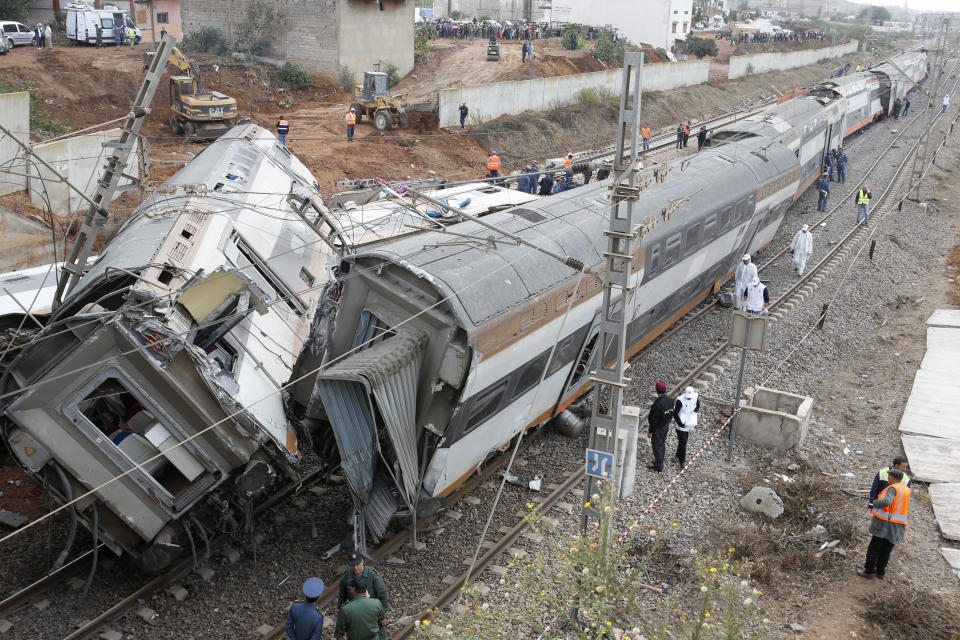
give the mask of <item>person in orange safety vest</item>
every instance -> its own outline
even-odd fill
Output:
[[[491,154],[489,158],[486,166],[489,171],[488,177],[492,178],[499,177],[500,161],[499,157],[495,151],[491,151]]]
[[[347,129],[347,138],[348,142],[352,142],[356,123],[357,119],[357,115],[355,107],[351,107],[345,118]]]
[[[867,579],[884,578],[887,564],[894,546],[902,542],[908,520],[909,507],[912,490],[903,483],[903,472],[898,469],[889,469],[888,474],[889,484],[873,503],[871,523],[869,530],[872,536],[867,550],[864,568],[857,570],[857,574]]]
[[[289,131],[289,125],[288,121],[284,118],[280,118],[278,121],[276,126],[278,135],[278,141],[282,146],[286,147],[286,138]]]

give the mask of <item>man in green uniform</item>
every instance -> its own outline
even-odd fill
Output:
[[[385,610],[379,600],[369,597],[367,593],[368,585],[366,578],[361,575],[351,575],[348,585],[350,600],[340,608],[334,635],[337,640],[375,640],[381,632],[385,631],[383,626],[384,622]]]
[[[95,24],[96,32],[96,44],[95,42],[97,48],[102,48],[103,45],[102,40],[102,26],[99,21]]]
[[[382,576],[374,569],[366,567],[361,554],[357,551],[352,551],[348,557],[348,563],[351,567],[343,575],[340,581],[338,603],[338,609],[343,607],[350,599],[348,587],[353,577],[363,577],[367,584],[370,597],[380,601],[384,611],[389,610],[389,604],[387,592]],[[386,622],[382,620],[381,629],[378,636],[378,640],[387,640]]]

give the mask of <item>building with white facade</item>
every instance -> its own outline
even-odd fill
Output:
[[[634,43],[660,47],[672,52],[677,41],[685,39],[691,30],[693,0],[601,0],[553,0],[551,20],[555,22],[569,22],[595,26],[610,26]]]

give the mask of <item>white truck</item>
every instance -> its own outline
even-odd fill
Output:
[[[66,14],[66,31],[68,39],[83,43],[96,44],[96,24],[100,23],[102,30],[101,35],[103,44],[115,44],[114,24],[120,24],[122,29],[133,28],[135,32],[135,42],[139,43],[142,38],[142,33],[137,27],[127,12],[121,10],[115,6],[107,5],[101,9],[97,9],[90,5],[78,2],[67,5]]]

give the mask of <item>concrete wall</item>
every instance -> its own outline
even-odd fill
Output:
[[[469,123],[477,123],[508,114],[517,114],[529,110],[539,111],[574,102],[581,90],[590,88],[618,93],[622,84],[622,69],[612,69],[605,71],[522,81],[504,82],[444,89],[439,92],[439,118],[441,127],[453,126],[459,123],[458,105],[462,102],[466,102],[470,110]],[[644,66],[643,91],[663,90],[699,84],[708,81],[709,61],[649,64]]]
[[[50,229],[32,220],[20,216],[4,208],[0,208],[0,272],[4,272],[51,263],[55,258],[52,243],[52,237]],[[29,306],[30,300],[20,300]]]
[[[0,123],[12,131],[22,142],[29,142],[29,112],[30,104],[28,92],[15,92],[13,93],[0,93]],[[4,135],[0,133],[0,168],[6,167],[15,173],[25,174],[25,168],[21,161],[14,160],[23,153],[21,147]],[[0,170],[0,195],[16,192],[26,188],[26,178]]]
[[[374,64],[381,63],[380,71],[386,71],[386,65],[392,64],[398,68],[401,76],[410,72],[414,65],[414,3],[400,0],[382,0],[383,11],[379,9],[380,3],[361,0],[340,1],[339,8],[339,63],[355,71],[359,80],[362,76],[362,71],[372,70]]]
[[[103,143],[118,139],[121,131],[117,128],[102,132],[98,132],[33,146],[34,153],[48,163],[89,196],[93,195],[97,187],[96,180],[103,175],[104,156],[110,151],[103,147]],[[32,205],[46,212],[48,202],[53,213],[62,216],[87,208],[88,204],[80,195],[61,182],[47,169],[38,163],[30,167],[31,176],[28,185]],[[124,173],[134,176],[138,175],[138,159],[135,151],[131,155]],[[121,180],[120,185],[130,184],[130,180]]]
[[[752,74],[787,69],[814,64],[822,60],[836,58],[857,51],[858,41],[852,41],[846,44],[818,49],[806,50],[784,53],[764,53],[734,57],[730,58],[728,77],[732,79]]]
[[[264,55],[296,63],[311,72],[335,75],[339,64],[344,64],[359,74],[378,61],[397,66],[403,75],[413,68],[413,28],[414,2],[401,0],[385,0],[381,3],[369,0],[182,0],[180,7],[183,33],[188,34],[205,26],[220,28],[232,44],[238,27],[245,21],[249,6],[254,3],[276,9],[283,17],[274,32],[276,41]]]
[[[30,28],[38,22],[42,22],[45,24],[53,22],[55,17],[53,0],[32,0],[28,8],[28,14],[26,19],[22,22]],[[61,6],[65,8],[67,3],[63,2]]]

